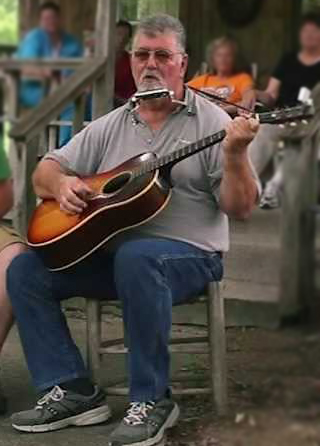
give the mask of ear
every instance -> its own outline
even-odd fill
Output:
[[[188,56],[186,53],[183,57],[181,65],[181,77],[184,78],[185,76],[186,70],[187,72],[188,62]]]

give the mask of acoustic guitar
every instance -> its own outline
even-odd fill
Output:
[[[64,270],[76,264],[104,245],[118,233],[143,224],[163,210],[169,202],[171,195],[170,173],[173,166],[180,161],[222,141],[226,134],[225,129],[213,134],[159,158],[152,152],[143,153],[128,160],[112,170],[81,179],[96,193],[88,202],[87,208],[80,214],[72,215],[61,211],[58,202],[52,199],[45,199],[35,210],[31,218],[28,229],[28,243],[41,257],[48,268],[53,271]],[[260,114],[255,116],[262,123],[277,124],[281,123],[292,122],[312,116],[313,110],[311,105],[304,104],[298,106]]]

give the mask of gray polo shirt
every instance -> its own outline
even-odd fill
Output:
[[[160,156],[167,154],[183,146],[212,134],[226,127],[231,118],[221,108],[187,89],[185,97],[186,105],[181,107],[170,115],[160,130],[153,131],[142,121],[129,103],[94,121],[78,134],[65,146],[47,154],[46,159],[50,158],[57,161],[65,168],[74,172],[80,176],[84,176],[109,170],[138,154],[148,151],[154,152]],[[226,251],[229,245],[228,218],[219,208],[219,197],[222,174],[222,163],[223,153],[221,144],[217,144],[176,164],[172,171],[173,189],[172,197],[168,205],[155,217],[137,228],[133,228],[126,232],[125,237],[160,237],[187,242],[207,251]],[[121,234],[118,239],[123,240]]]

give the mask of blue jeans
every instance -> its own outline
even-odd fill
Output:
[[[168,387],[170,362],[168,347],[171,329],[172,306],[182,303],[200,293],[209,281],[220,281],[223,270],[220,254],[205,252],[187,243],[159,238],[147,238],[124,242],[113,255],[101,251],[69,270],[61,272],[50,272],[43,264],[39,257],[32,251],[24,253],[15,258],[8,269],[7,284],[29,369],[35,386],[41,391],[74,378],[89,376],[78,349],[72,339],[60,304],[61,300],[76,296],[121,299],[129,349],[128,359],[130,394],[131,401],[157,400],[163,397]]]

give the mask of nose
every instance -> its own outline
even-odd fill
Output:
[[[149,55],[147,62],[147,68],[157,68],[157,65],[155,56],[154,52],[150,52]]]

